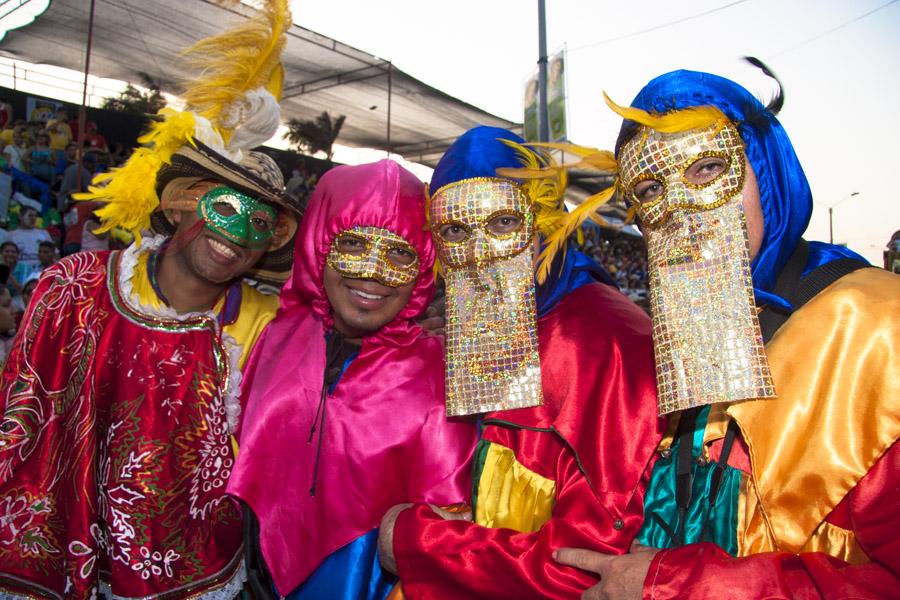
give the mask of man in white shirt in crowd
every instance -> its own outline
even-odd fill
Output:
[[[39,270],[41,265],[38,255],[39,244],[43,241],[52,242],[52,238],[46,230],[35,227],[38,212],[33,207],[23,206],[20,213],[19,227],[9,233],[9,240],[15,243],[19,250],[19,263],[30,266],[34,270]]]

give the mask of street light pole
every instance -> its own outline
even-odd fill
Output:
[[[859,192],[852,192],[850,195],[844,198],[837,203],[833,205],[828,207],[829,221],[829,240],[832,245],[834,243],[833,228],[833,209],[847,200],[859,195]]]
[[[829,243],[834,244],[833,231],[833,207],[829,206],[828,210],[829,218]]]

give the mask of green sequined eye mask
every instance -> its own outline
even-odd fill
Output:
[[[273,238],[277,216],[274,208],[247,195],[225,186],[220,186],[209,191],[200,198],[197,206],[198,214],[205,223],[207,228],[238,245],[252,249],[266,248]]]

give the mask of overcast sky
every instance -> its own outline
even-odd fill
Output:
[[[568,47],[569,132],[574,143],[610,148],[621,121],[603,105],[601,91],[606,90],[619,104],[627,104],[651,77],[680,68],[710,71],[736,80],[765,100],[770,98],[775,88],[770,80],[739,59],[749,54],[765,60],[785,84],[786,104],[780,118],[791,137],[812,186],[817,205],[806,237],[828,240],[827,206],[842,202],[834,211],[835,242],[844,242],[881,266],[881,251],[894,231],[900,228],[900,204],[897,192],[900,86],[900,4],[895,0],[717,0],[620,2],[576,0],[546,0],[549,51]],[[400,69],[463,100],[501,116],[521,122],[523,84],[535,67],[537,55],[537,0],[457,0],[449,3],[424,0],[330,0],[326,2],[292,1],[296,23],[394,62]],[[853,191],[860,195],[845,201]]]

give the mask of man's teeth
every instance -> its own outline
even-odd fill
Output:
[[[234,250],[223,243],[213,239],[209,239],[210,245],[217,251],[225,256],[229,258],[234,258],[238,255]]]
[[[350,288],[350,292],[363,298],[371,300],[379,300],[385,297],[380,295],[371,294],[355,289]]]

